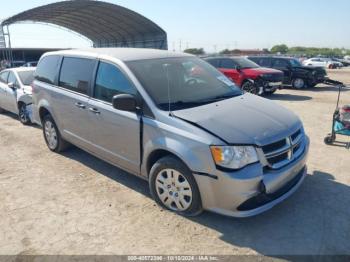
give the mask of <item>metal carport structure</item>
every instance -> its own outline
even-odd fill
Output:
[[[167,35],[165,31],[152,21],[137,13],[121,6],[105,2],[88,0],[75,0],[54,3],[34,8],[23,12],[6,19],[1,22],[2,28],[6,29],[10,44],[10,38],[8,28],[11,24],[27,22],[42,23],[59,26],[75,32],[91,40],[94,47],[131,47],[146,48],[167,49]]]

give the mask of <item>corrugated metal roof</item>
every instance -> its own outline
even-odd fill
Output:
[[[167,49],[167,36],[166,32],[152,21],[133,11],[123,7],[113,4],[99,1],[83,0],[75,0],[73,1],[67,1],[59,2],[42,6],[25,11],[9,18],[2,22],[3,26],[21,22],[38,22],[52,24],[63,27],[76,32],[88,38],[93,42],[95,47],[138,47],[163,49]]]

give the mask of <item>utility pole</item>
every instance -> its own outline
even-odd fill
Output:
[[[179,43],[179,51],[182,52],[182,40],[180,38]]]

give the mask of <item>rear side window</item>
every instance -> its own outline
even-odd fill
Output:
[[[58,65],[60,60],[60,56],[45,56],[39,63],[35,73],[35,79],[44,82],[54,85],[58,70]]]
[[[213,66],[217,68],[219,67],[219,59],[210,59],[206,61],[211,64]]]
[[[0,82],[5,83],[7,83],[8,76],[9,72],[7,70],[6,72],[2,72],[0,75]]]
[[[94,72],[95,60],[88,59],[82,58],[73,58],[65,57],[62,64],[59,81],[59,86],[76,92],[84,94],[88,94],[89,85]]]
[[[273,67],[278,68],[287,68],[289,66],[289,62],[287,60],[281,59],[275,59],[273,62]]]
[[[222,59],[221,62],[220,68],[233,69],[237,68],[236,67],[236,65],[234,61],[230,59]]]
[[[264,67],[271,67],[271,60],[270,58],[262,57],[249,57],[249,59],[261,66]]]
[[[113,96],[120,94],[131,94],[136,95],[136,90],[123,73],[115,66],[111,64],[107,63],[101,62],[98,69],[95,86],[94,97],[101,100],[108,102],[112,102]]]

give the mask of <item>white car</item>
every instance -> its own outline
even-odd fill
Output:
[[[311,58],[303,61],[303,65],[308,66],[315,66],[327,68],[336,68],[343,67],[343,64],[340,62],[333,60],[329,58]]]
[[[34,78],[33,74],[35,70],[35,67],[24,67],[20,68],[7,69],[0,72],[0,113],[4,111],[8,111],[17,114],[21,123],[25,124],[30,124],[32,121],[32,90],[31,83],[33,82]]]

